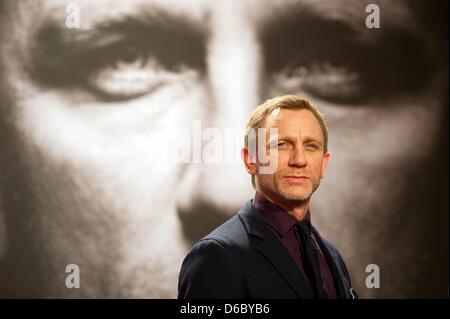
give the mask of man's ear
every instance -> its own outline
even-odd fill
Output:
[[[329,159],[331,155],[329,152],[326,152],[323,157],[322,164],[322,166],[321,179],[325,177],[325,174]]]
[[[256,157],[253,155],[249,153],[248,149],[244,148],[242,148],[241,151],[241,156],[247,171],[249,174],[254,175],[256,172],[257,168],[256,161]]]

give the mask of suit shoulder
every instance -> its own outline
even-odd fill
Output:
[[[214,241],[221,244],[223,246],[238,245],[244,241],[245,241],[247,237],[247,233],[242,223],[237,214],[219,226],[210,233],[201,239],[198,244],[206,242]]]
[[[337,247],[332,243],[328,240],[323,237],[322,238],[322,239],[325,244],[328,248],[330,250],[335,254],[339,256],[340,256],[340,253]]]
[[[214,231],[197,242],[185,258],[180,271],[178,287],[179,289],[179,298],[242,298],[243,294],[243,289],[241,277],[241,267],[240,260],[237,256],[235,246],[231,240],[227,237],[226,232],[229,227],[228,225],[219,231]],[[221,233],[223,229],[225,234]]]
[[[320,238],[323,243],[333,255],[336,255],[336,257],[342,258],[340,253],[337,247],[332,243],[321,235],[318,230],[314,228],[314,232],[316,236]]]

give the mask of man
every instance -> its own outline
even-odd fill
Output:
[[[326,125],[322,116],[308,101],[295,96],[282,96],[267,101],[256,109],[251,115],[246,129],[252,132],[259,131],[256,139],[261,139],[266,132],[260,133],[260,128],[277,130],[277,135],[269,137],[265,143],[251,139],[250,143],[256,147],[249,147],[249,133],[245,139],[245,147],[241,153],[247,170],[252,177],[252,182],[257,192],[253,201],[249,201],[235,216],[198,242],[187,256],[181,269],[179,283],[179,297],[186,298],[329,298],[350,298],[356,296],[352,290],[347,269],[337,249],[320,236],[319,232],[312,226],[309,205],[312,195],[320,185],[320,181],[324,176],[330,155],[327,149],[328,134]],[[269,157],[277,163],[272,173],[261,172],[265,164],[260,155],[276,150],[277,155]]]
[[[158,157],[171,146],[193,148],[194,121],[200,121],[203,129],[243,128],[250,110],[269,97],[292,93],[301,95],[320,105],[334,134],[329,141],[334,160],[313,206],[314,224],[344,252],[356,290],[364,297],[404,297],[447,296],[448,217],[447,202],[447,98],[448,92],[447,1],[269,0],[168,1],[164,0],[0,0],[0,297],[131,297],[164,298],[176,297],[179,266],[194,243],[232,215],[253,193],[238,158],[231,163],[176,162]],[[370,264],[380,265],[382,287],[373,290],[366,286],[366,267]],[[366,28],[367,4],[380,5],[380,28]],[[80,288],[68,288],[66,267],[73,263],[80,267]],[[166,140],[169,129],[186,129],[181,139]],[[195,142],[205,150],[208,139]],[[240,143],[233,151],[239,155]]]

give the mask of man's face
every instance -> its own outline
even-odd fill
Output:
[[[277,109],[267,117],[264,126],[268,131],[276,127],[278,134],[268,139],[266,145],[266,154],[276,150],[277,158],[277,164],[276,171],[272,174],[261,174],[257,166],[255,180],[258,191],[267,196],[275,202],[290,207],[296,203],[308,201],[315,190],[319,187],[321,179],[324,175],[329,156],[329,153],[324,153],[324,137],[320,126],[317,120],[311,111],[307,110],[301,110]]]
[[[0,11],[0,117],[2,208],[8,246],[4,252],[7,267],[16,272],[3,271],[5,295],[132,297],[172,297],[176,295],[177,277],[181,262],[192,243],[244,204],[253,194],[252,187],[238,160],[233,163],[177,163],[158,156],[172,146],[188,147],[205,146],[207,139],[196,141],[192,121],[200,120],[203,128],[243,128],[250,112],[266,98],[289,93],[306,97],[326,115],[331,133],[329,147],[333,154],[330,172],[312,204],[315,224],[345,252],[357,287],[365,290],[363,264],[378,263],[383,267],[386,280],[396,278],[396,287],[378,291],[365,289],[366,297],[375,294],[390,296],[418,290],[408,286],[417,271],[411,267],[400,268],[393,260],[403,260],[405,265],[420,265],[419,252],[411,250],[411,240],[416,234],[414,226],[404,230],[405,239],[396,242],[394,259],[381,253],[382,247],[394,247],[386,241],[400,217],[421,216],[415,196],[403,202],[404,194],[419,193],[428,188],[427,161],[434,156],[442,109],[439,97],[446,80],[445,68],[432,65],[438,60],[424,28],[404,1],[381,2],[381,29],[365,28],[366,5],[378,1],[238,0],[209,1],[121,0],[26,1],[2,0]],[[65,266],[76,263],[81,269],[81,289],[66,289]],[[309,191],[309,182],[286,180],[278,183],[293,195]],[[184,129],[186,133],[180,139],[167,140],[168,129]],[[67,4],[77,5],[80,13],[80,28],[73,28],[73,8]],[[292,168],[284,161],[285,172],[304,172],[303,168]],[[380,220],[386,221],[384,227],[371,227]],[[304,136],[300,126],[296,137]]]

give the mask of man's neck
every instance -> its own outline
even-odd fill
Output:
[[[295,218],[299,221],[304,219],[307,214],[309,207],[309,198],[306,200],[300,201],[302,200],[294,200],[281,202],[269,196],[260,190],[257,191],[268,200],[277,206],[283,209],[289,214]]]
[[[306,201],[301,204],[302,205],[297,205],[293,207],[290,209],[286,209],[287,212],[298,220],[300,220],[299,221],[304,219],[308,211],[309,207],[309,201],[306,202]]]

